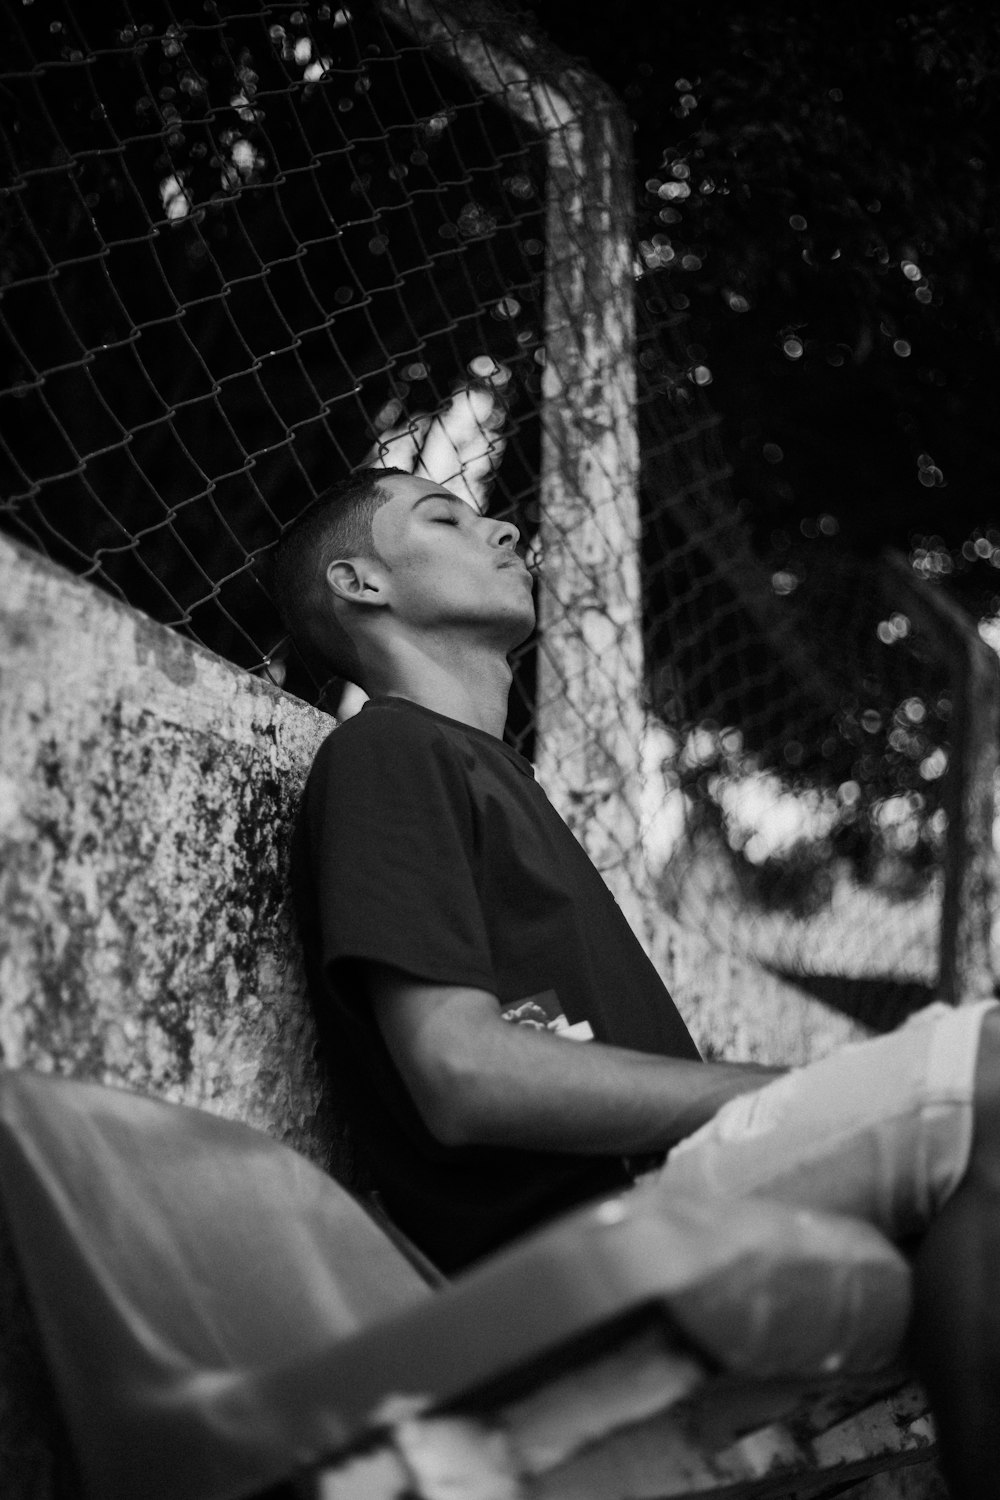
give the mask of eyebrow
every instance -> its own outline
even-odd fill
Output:
[[[471,512],[475,516],[483,516],[485,512],[482,512],[461,497],[451,492],[443,490],[426,494],[420,497],[411,508],[411,514],[415,512],[418,507],[424,503],[433,500],[444,501]]]

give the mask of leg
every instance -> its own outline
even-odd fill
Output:
[[[992,1012],[984,1019],[977,1062],[973,1142],[969,1164],[963,1180],[923,1237],[914,1265],[915,1311],[913,1325],[915,1359],[934,1406],[945,1467],[955,1500],[995,1500],[1000,1491],[1000,1012]]]
[[[849,1048],[726,1105],[712,1121],[669,1155],[660,1180],[673,1189],[727,1196],[761,1195],[804,1207],[861,1218],[909,1247],[919,1235],[914,1271],[915,1308],[912,1349],[932,1401],[954,1500],[996,1500],[1000,1493],[1000,1006],[932,1007],[893,1034]]]
[[[1000,1017],[1000,1006],[992,1004],[955,1008],[937,1003],[892,1033],[845,1048],[724,1105],[710,1122],[671,1151],[658,1175],[671,1190],[728,1197],[759,1195],[800,1207],[863,1219],[897,1242],[922,1236],[965,1179],[970,1156],[977,1066],[983,1022],[990,1016]]]

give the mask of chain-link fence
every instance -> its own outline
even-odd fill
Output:
[[[975,951],[955,959],[956,932],[940,926],[947,886],[958,901],[965,867],[979,859],[992,867],[992,785],[996,730],[996,665],[969,619],[921,580],[933,571],[933,558],[859,558],[837,547],[835,518],[822,516],[813,525],[831,540],[825,555],[796,570],[771,570],[752,545],[748,521],[733,498],[718,426],[698,386],[710,374],[684,342],[683,297],[673,306],[669,280],[653,274],[640,291],[641,428],[644,469],[645,640],[654,728],[647,741],[644,835],[659,900],[684,923],[809,986],[818,995],[874,1024],[890,1025],[926,999],[946,967],[954,989],[990,987],[988,913],[980,906]],[[959,833],[977,805],[978,853]],[[986,738],[986,762],[974,768],[971,739]],[[970,706],[970,682],[982,672],[982,700]]]
[[[600,863],[682,920],[778,969],[841,986],[827,997],[875,1013],[863,986],[886,977],[925,986],[936,977],[956,688],[955,626],[910,607],[896,572],[837,552],[805,576],[764,568],[732,499],[700,350],[686,345],[684,304],[655,248],[632,241],[626,129],[600,86],[551,52],[526,23],[478,0],[457,14],[424,0],[206,5],[192,21],[164,1],[6,3],[2,105],[7,183],[2,202],[2,517],[6,528],[72,569],[228,658],[336,711],[342,684],[316,684],[285,645],[261,566],[282,529],[332,480],[372,460],[421,470],[516,524],[541,565],[539,636],[518,654],[508,736],[563,788],[562,805]],[[601,790],[618,773],[636,786]]]
[[[4,360],[3,487],[5,524],[53,557],[245,667],[263,668],[282,634],[261,581],[260,560],[281,530],[327,483],[369,458],[380,440],[392,450],[386,461],[410,467],[418,458],[481,500],[487,475],[504,458],[493,500],[524,519],[537,489],[544,183],[540,146],[508,111],[368,6],[342,10],[326,4],[209,7],[206,21],[179,23],[169,5],[138,2],[97,8],[62,3],[8,13],[3,103],[10,183],[2,219]],[[315,690],[292,665],[289,686],[307,697]]]

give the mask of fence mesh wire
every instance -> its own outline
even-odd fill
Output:
[[[284,648],[260,564],[279,534],[325,485],[366,460],[417,467],[518,524],[529,545],[537,532],[545,241],[545,158],[541,140],[505,109],[503,95],[464,78],[369,5],[208,3],[190,21],[162,0],[84,7],[82,0],[7,7],[1,111],[7,179],[2,201],[0,487],[4,528],[148,614],[313,702],[324,690]],[[649,725],[643,814],[649,859],[663,906],[712,935],[794,975],[930,981],[934,972],[952,686],[935,647],[899,605],[883,570],[835,552],[805,577],[768,570],[730,496],[719,432],[699,382],[699,354],[685,345],[684,297],[637,253],[645,643]],[[530,645],[518,656],[509,736],[530,755],[534,658]]]
[[[281,635],[256,563],[318,490],[387,445],[387,461],[407,466],[429,439],[441,478],[462,475],[477,495],[500,452],[482,452],[503,420],[503,471],[492,502],[523,514],[536,491],[544,157],[508,113],[385,22],[375,9],[286,4],[208,7],[211,20],[179,23],[168,4],[60,5],[9,10],[3,109],[10,185],[3,214],[4,510],[6,525],[55,558],[247,668],[261,668]],[[287,684],[307,697],[315,689],[300,675]]]
[[[923,999],[937,972],[946,818],[944,800],[956,689],[943,635],[911,609],[897,570],[888,561],[863,559],[832,547],[794,572],[767,565],[732,495],[719,427],[698,384],[698,357],[684,343],[683,294],[673,306],[669,285],[651,278],[639,290],[644,520],[645,638],[653,728],[647,745],[645,834],[660,901],[683,922],[793,978],[807,978],[822,997],[887,1025]]]

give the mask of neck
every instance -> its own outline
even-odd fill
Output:
[[[384,695],[402,697],[456,720],[502,738],[507,716],[512,673],[506,656],[484,647],[471,647],[457,660],[451,659],[445,664],[419,653],[408,653],[404,659],[382,664],[366,674],[366,689],[371,697]]]

